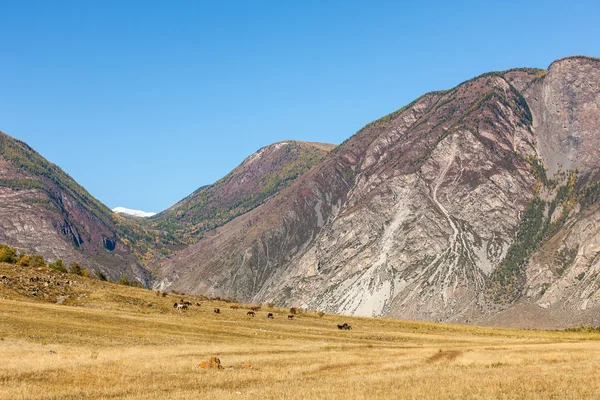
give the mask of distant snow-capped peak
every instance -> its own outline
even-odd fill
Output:
[[[139,210],[135,210],[122,207],[117,207],[112,210],[112,211],[116,213],[129,215],[143,218],[150,217],[156,215],[156,213],[154,212],[146,212]]]

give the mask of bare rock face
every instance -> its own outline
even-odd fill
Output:
[[[571,57],[553,62],[549,67],[547,75],[535,81],[533,85],[524,92],[535,116],[534,128],[539,141],[538,151],[552,175],[560,164],[564,169],[579,168],[585,171],[600,168],[600,84],[600,60],[587,57]]]

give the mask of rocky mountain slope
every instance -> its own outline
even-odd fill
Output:
[[[182,201],[151,220],[132,217],[113,212],[92,196],[56,165],[50,163],[25,143],[0,132],[0,243],[6,243],[25,252],[42,254],[49,262],[59,258],[68,264],[75,261],[82,263],[116,281],[126,276],[149,285],[152,278],[147,269],[162,257],[185,247],[187,242],[193,243],[207,231],[257,206],[277,193],[319,161],[335,146],[327,144],[298,142],[284,142],[265,147],[245,160],[241,165],[217,183],[200,189]]]
[[[183,200],[151,219],[151,224],[155,229],[171,232],[182,241],[188,243],[195,243],[209,231],[256,207],[289,185],[299,176],[321,161],[335,146],[330,144],[293,141],[285,141],[266,146],[253,154],[227,175],[212,185],[202,187]]]
[[[143,269],[129,247],[120,240],[121,231],[110,210],[94,198],[83,188],[57,166],[48,162],[25,143],[0,132],[0,243],[6,243],[23,251],[41,254],[48,260],[62,259],[66,263],[77,261],[87,264],[92,270],[101,271],[107,276],[117,280],[125,275],[143,281],[150,279],[148,273]]]
[[[162,263],[160,286],[189,292],[233,296],[246,301],[271,301],[340,313],[435,320],[506,324],[525,314],[521,325],[538,325],[544,320],[558,321],[556,325],[585,321],[598,310],[598,253],[598,177],[600,62],[589,57],[571,57],[554,62],[548,70],[518,69],[481,75],[450,90],[426,94],[405,107],[363,128],[274,198],[207,234],[203,239]]]

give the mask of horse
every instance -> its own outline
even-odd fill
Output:
[[[253,311],[248,311],[247,314],[248,316],[255,317],[255,312]]]
[[[177,304],[177,307],[176,308],[180,311],[184,311],[188,309],[188,306],[185,304]]]
[[[219,314],[220,314],[220,309],[218,308],[214,308],[214,313]]]
[[[274,319],[274,317],[273,313],[268,313],[267,318]]]
[[[200,302],[196,302],[195,305],[199,307],[201,306],[201,303]]]
[[[294,319],[294,315],[288,315],[288,320],[293,320]]]
[[[239,306],[235,305],[231,305],[233,306],[230,306],[230,309],[234,310],[239,309]]]
[[[251,307],[251,310],[256,312],[257,311],[261,309],[261,307],[259,306],[255,306]]]
[[[343,324],[339,324],[337,325],[338,329],[343,330],[351,330],[352,328],[349,324],[345,323]]]

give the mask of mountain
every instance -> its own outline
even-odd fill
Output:
[[[268,301],[347,314],[525,326],[562,326],[591,320],[599,311],[600,265],[599,159],[600,137],[600,64],[598,59],[580,56],[557,60],[546,70],[522,68],[484,74],[449,90],[425,94],[410,104],[364,127],[276,196],[208,233],[201,240],[164,261],[159,272],[162,278],[157,287],[190,292],[234,297],[244,301]]]
[[[151,212],[147,212],[139,210],[135,210],[123,207],[117,207],[112,210],[112,211],[118,214],[127,215],[129,216],[145,218],[154,216],[157,213]]]
[[[25,143],[0,132],[0,243],[6,243],[23,251],[40,254],[50,261],[60,258],[66,263],[77,261],[85,264],[97,272],[101,271],[108,277],[117,280],[125,275],[143,282],[149,280],[149,275],[140,265],[130,246],[124,243],[122,231],[110,210],[92,196],[88,192],[57,166],[46,160]]]
[[[147,219],[155,214],[119,207],[112,211],[92,196],[81,186],[57,166],[49,162],[25,143],[0,132],[0,243],[6,243],[24,252],[41,254],[49,262],[59,258],[68,264],[75,261],[85,264],[97,273],[101,272],[112,280],[118,280],[125,276],[148,285],[152,279],[150,270],[160,259],[186,247],[186,242],[194,242],[206,232],[257,206],[277,193],[323,158],[335,145],[291,141],[278,143],[259,150],[224,178],[212,185],[201,188],[188,197],[151,220]]]
[[[202,238],[206,233],[251,210],[275,195],[312,167],[320,162],[336,146],[331,144],[294,141],[286,141],[273,144],[262,148],[248,157],[235,169],[214,184],[202,187],[183,200],[151,219],[152,227],[158,230],[171,232],[182,242],[193,244]]]
[[[275,302],[282,306],[300,306],[334,313],[525,327],[547,328],[600,323],[600,59],[577,56],[554,61],[547,70],[524,68],[482,74],[449,90],[427,93],[406,106],[364,127],[339,146],[288,140],[262,148],[217,183],[202,187],[169,209],[149,218],[132,218],[112,212],[65,173],[22,142],[0,132],[0,240],[23,251],[40,253],[48,260],[79,261],[115,280],[125,275],[163,290],[231,297],[248,302]]]

